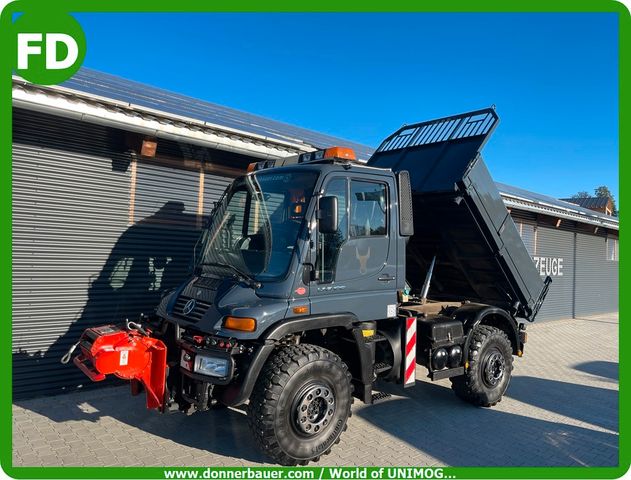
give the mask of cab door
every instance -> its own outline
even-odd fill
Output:
[[[375,320],[396,316],[396,250],[394,240],[396,234],[391,217],[391,206],[396,189],[392,179],[379,175],[359,174],[350,176],[343,174],[331,174],[324,183],[323,196],[335,196],[338,200],[338,230],[334,233],[323,234],[316,228],[312,257],[315,261],[315,278],[310,284],[311,314],[352,312],[361,320]]]

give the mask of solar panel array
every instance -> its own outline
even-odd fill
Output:
[[[183,95],[109,74],[82,67],[72,78],[62,84],[64,87],[88,94],[95,95],[184,117],[216,124],[249,133],[261,135],[273,139],[307,145],[316,148],[323,148],[338,145],[352,147],[360,159],[368,159],[374,150],[370,147],[343,139],[227,107]]]
[[[366,160],[373,154],[374,148],[329,135],[216,104],[94,70],[82,67],[72,78],[62,84],[66,88],[164,112],[235,129],[249,133],[261,135],[274,139],[307,145],[316,148],[323,148],[335,145],[347,146],[354,149],[359,159]],[[498,183],[499,191],[518,196],[535,203],[541,202],[576,211],[590,216],[601,217],[608,220],[612,218],[558,199],[507,185]],[[478,122],[484,130],[494,124],[484,117],[485,122]]]

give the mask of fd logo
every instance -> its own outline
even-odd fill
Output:
[[[84,32],[78,22],[71,15],[37,11],[23,13],[13,24],[13,42],[14,54],[13,67],[16,73],[24,79],[33,83],[48,85],[57,84],[69,79],[80,67],[86,52],[86,44]]]
[[[29,57],[35,55],[42,55],[42,44],[45,44],[45,65],[46,69],[55,70],[65,69],[73,65],[76,61],[78,57],[78,45],[74,38],[66,34],[60,33],[52,33],[44,35],[40,33],[18,33],[17,38],[18,70],[25,70],[29,68]],[[58,44],[63,44],[65,47],[65,58],[59,59],[57,56],[59,51],[64,48],[58,48]]]

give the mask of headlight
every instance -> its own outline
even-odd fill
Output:
[[[194,372],[217,377],[226,377],[228,374],[228,367],[229,363],[228,359],[213,357],[209,357],[201,355],[197,355],[195,358],[194,368]]]

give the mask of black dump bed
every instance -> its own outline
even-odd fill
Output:
[[[403,127],[385,140],[369,160],[367,165],[390,169],[396,172],[407,170],[410,176],[413,203],[414,233],[407,244],[406,277],[414,292],[420,292],[432,259],[436,259],[428,297],[434,300],[465,300],[493,305],[506,309],[518,317],[533,321],[545,297],[549,283],[540,277],[507,210],[480,154],[480,150],[494,130],[499,120],[495,110],[491,108]]]

